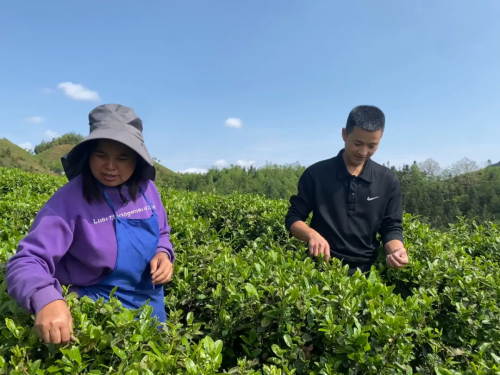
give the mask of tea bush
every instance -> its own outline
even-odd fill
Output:
[[[351,277],[337,259],[328,263],[307,256],[305,245],[290,237],[284,227],[284,216],[289,203],[236,194],[225,196],[160,189],[172,229],[171,237],[177,256],[174,279],[166,286],[165,301],[169,318],[165,327],[150,318],[151,309],[146,305],[138,311],[124,309],[115,298],[108,303],[66,295],[74,319],[76,342],[65,346],[45,345],[37,338],[33,328],[34,318],[19,308],[7,294],[4,280],[5,264],[16,250],[17,243],[27,232],[36,213],[53,192],[65,182],[64,178],[34,175],[11,169],[0,169],[0,332],[0,373],[19,374],[223,374],[323,374],[500,374],[500,276],[498,265],[500,254],[500,230],[493,224],[476,225],[473,221],[464,219],[445,232],[437,232],[410,215],[404,217],[405,238],[412,265],[399,271],[385,267],[383,252],[368,279],[359,273]]]

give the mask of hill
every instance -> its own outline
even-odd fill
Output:
[[[157,172],[157,178],[160,180],[168,176],[174,176],[178,175],[177,173],[160,164],[156,162],[154,162],[155,167]]]
[[[44,151],[36,155],[37,160],[38,159],[39,163],[51,171],[57,173],[62,173],[63,169],[61,161],[61,157],[70,151],[73,147],[73,145],[67,144],[58,145]]]
[[[72,132],[61,135],[60,137],[54,138],[50,141],[43,141],[38,145],[34,149],[34,153],[38,155],[43,152],[56,146],[63,145],[76,145],[84,139],[85,136]]]
[[[25,171],[37,173],[50,173],[50,170],[39,163],[37,157],[31,154],[25,150],[4,138],[0,140],[0,166],[8,167],[19,168]]]

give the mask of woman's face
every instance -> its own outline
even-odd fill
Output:
[[[128,147],[118,142],[110,140],[100,140],[97,146],[90,156],[89,163],[91,171],[95,178],[100,182],[106,186],[113,187],[125,183],[132,175],[135,169],[136,163],[136,153]]]

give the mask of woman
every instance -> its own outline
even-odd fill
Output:
[[[28,235],[20,242],[17,253],[8,263],[6,277],[8,292],[20,305],[36,316],[35,325],[38,335],[47,343],[66,343],[71,339],[72,321],[70,312],[62,295],[62,285],[69,285],[80,297],[86,295],[95,300],[101,297],[108,299],[113,287],[119,286],[114,295],[120,300],[125,308],[137,309],[148,301],[160,322],[166,322],[163,284],[167,283],[172,275],[175,257],[170,239],[170,230],[165,211],[157,189],[153,182],[155,177],[154,165],[143,142],[142,123],[131,108],[112,104],[97,106],[89,115],[91,133],[62,159],[64,168],[69,181],[54,194],[38,213]]]

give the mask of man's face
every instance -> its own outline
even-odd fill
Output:
[[[344,153],[347,161],[354,166],[360,166],[372,156],[376,151],[380,142],[383,133],[381,130],[375,131],[370,131],[364,130],[357,126],[355,126],[350,134],[347,134],[345,127],[342,131],[342,136],[345,143],[345,149]]]

